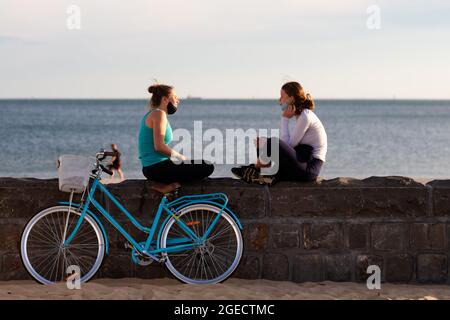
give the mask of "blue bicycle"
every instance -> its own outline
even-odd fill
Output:
[[[73,203],[73,188],[68,202],[59,202],[58,206],[48,208],[38,213],[28,222],[23,231],[21,239],[21,255],[24,266],[34,279],[43,284],[51,284],[67,280],[70,267],[76,265],[79,269],[79,278],[81,283],[86,282],[94,276],[100,267],[105,256],[108,252],[108,236],[99,218],[90,208],[91,204],[124,236],[131,250],[131,258],[134,263],[145,266],[154,261],[163,262],[174,276],[185,283],[196,284],[209,284],[221,282],[228,278],[238,266],[243,253],[242,225],[234,213],[227,207],[228,197],[222,193],[177,197],[174,192],[163,195],[151,227],[142,226],[120,203],[101,182],[101,172],[111,173],[105,166],[106,156],[111,156],[110,152],[101,151],[96,154],[95,165],[89,169],[87,181],[92,178],[90,186],[84,187],[80,203]],[[128,233],[94,197],[96,190],[101,190],[139,230],[148,235],[144,242],[139,242]]]

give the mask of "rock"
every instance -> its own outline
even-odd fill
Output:
[[[433,216],[443,216],[450,217],[450,180],[435,180],[428,183],[426,185],[432,187],[432,193],[433,197],[432,201],[433,207]]]
[[[431,249],[438,250],[445,249],[446,245],[445,240],[445,233],[446,231],[445,224],[441,223],[436,224],[428,223],[416,223],[412,225],[411,243],[411,247],[421,250],[426,249]]]
[[[206,180],[183,185],[180,195],[201,194],[220,192],[228,196],[230,206],[243,223],[244,252],[241,262],[233,276],[254,279],[262,277],[275,280],[310,281],[363,281],[368,278],[367,267],[372,264],[380,266],[382,279],[391,282],[405,282],[444,283],[449,281],[448,260],[448,251],[450,244],[450,180],[437,180],[429,182],[426,186],[408,177],[372,177],[361,180],[345,177],[308,183],[300,182],[281,182],[272,187],[244,183],[240,180],[224,178]],[[20,262],[19,247],[21,231],[30,218],[43,209],[57,205],[57,201],[68,201],[69,194],[58,191],[58,179],[10,178],[0,178],[0,279],[30,279]],[[110,241],[110,252],[96,277],[134,277],[148,278],[172,276],[164,266],[155,263],[148,267],[135,266],[131,261],[130,252],[124,249],[125,238],[101,216]],[[108,188],[141,224],[148,227],[152,223],[161,198],[161,194],[150,190],[146,180],[126,180],[118,184],[109,184]],[[145,241],[147,235],[136,228],[115,206],[112,201],[99,194],[97,198],[137,241]],[[81,195],[76,193],[73,202],[79,202]]]
[[[295,282],[320,281],[324,281],[323,272],[323,266],[322,257],[317,254],[310,254],[306,255],[296,255],[293,257],[292,268],[292,280]]]
[[[297,224],[274,224],[272,227],[272,248],[295,248],[299,246],[299,242],[301,230],[301,225]]]
[[[410,282],[413,276],[413,260],[411,255],[407,254],[399,254],[395,255],[391,255],[387,256],[386,261],[386,269],[385,273],[387,282],[403,282],[405,283]]]
[[[347,230],[348,248],[353,249],[366,249],[368,246],[370,231],[369,226],[370,225],[361,223],[359,224],[354,223],[347,225]]]
[[[260,259],[257,255],[245,254],[242,258],[240,263],[238,267],[232,277],[238,278],[249,279],[256,279],[260,278]]]
[[[351,257],[349,254],[337,254],[335,255],[329,255],[325,256],[325,280],[334,281],[351,281],[352,268]]]
[[[324,223],[320,224],[316,223],[312,224],[308,223],[303,225],[303,244],[304,248],[308,250],[313,249],[334,249],[343,247],[342,234],[342,224],[338,223]]]
[[[371,235],[372,233],[372,247],[377,250],[401,250],[409,248],[409,229],[407,224],[401,223],[376,223],[372,225]]]
[[[419,254],[417,258],[417,281],[421,282],[444,283],[447,281],[448,273],[448,260],[447,255],[439,254]]]
[[[379,267],[381,272],[381,277],[383,273],[383,257],[378,255],[358,255],[356,259],[356,280],[359,281],[367,281],[368,278],[371,274],[366,273],[369,266],[374,265]]]
[[[24,224],[0,224],[0,251],[19,252],[20,250],[20,242],[22,231],[24,227]]]
[[[289,264],[287,256],[280,254],[274,253],[264,254],[263,263],[262,278],[270,280],[279,281],[285,281],[289,280]]]
[[[269,229],[267,225],[258,223],[259,224],[245,224],[243,232],[244,238],[244,246],[247,250],[256,251],[261,251],[266,249],[268,244],[268,237]]]

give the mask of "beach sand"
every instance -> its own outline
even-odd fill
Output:
[[[315,282],[299,283],[263,280],[249,280],[232,278],[221,284],[201,286],[183,284],[173,279],[146,279],[124,278],[122,279],[97,279],[81,285],[81,289],[70,290],[63,284],[48,286],[39,285],[33,281],[6,281],[0,282],[0,299],[87,299],[91,300],[122,299],[177,299],[184,300],[199,299],[203,300],[226,299],[268,299],[272,300],[281,299],[295,300],[300,299],[419,299],[431,300],[440,299],[450,299],[450,285],[414,285],[381,283],[381,290],[368,290],[365,283],[337,282]]]
[[[425,185],[429,182],[435,180],[434,178],[420,177],[413,177],[412,179],[419,183],[421,183]]]

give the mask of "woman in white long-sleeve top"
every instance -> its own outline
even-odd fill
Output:
[[[326,160],[327,146],[327,136],[323,124],[313,111],[315,107],[313,100],[309,94],[305,94],[304,88],[297,82],[288,82],[281,87],[279,103],[282,107],[281,126],[280,131],[281,139],[273,138],[265,139],[261,138],[257,140],[258,160],[256,164],[232,169],[232,172],[237,176],[248,182],[252,182],[273,184],[274,181],[287,180],[315,181],[319,175],[323,165]],[[261,168],[273,165],[272,163],[265,164],[259,160],[259,153],[264,150],[271,157],[271,146],[278,144],[279,148],[278,160],[272,158],[272,161],[278,161],[277,166],[277,172],[271,176],[261,176]],[[296,120],[291,134],[289,128],[289,121],[293,118]]]

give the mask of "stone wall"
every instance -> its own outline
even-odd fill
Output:
[[[237,214],[244,226],[245,249],[241,264],[233,276],[240,278],[303,282],[308,281],[365,281],[367,265],[375,264],[381,267],[382,281],[394,282],[450,283],[449,268],[450,224],[450,180],[437,180],[424,185],[405,177],[372,177],[362,180],[340,178],[312,183],[281,182],[273,187],[254,185],[231,179],[210,179],[202,183],[183,186],[182,194],[224,192],[229,196],[231,209]],[[26,223],[35,213],[60,201],[68,199],[68,194],[59,192],[57,180],[0,178],[0,280],[19,279],[30,279],[22,265],[19,254],[19,244],[21,231]],[[124,241],[117,232],[105,223],[110,239],[110,254],[106,257],[97,277],[131,277],[150,278],[170,276],[164,267],[155,263],[147,267],[135,266],[130,260],[130,252],[124,249]],[[149,225],[161,195],[149,190],[145,180],[129,180],[119,184],[110,186],[110,190],[116,195],[129,211],[135,213],[142,224]],[[145,240],[130,223],[126,223],[126,229],[139,239]],[[112,204],[103,199],[104,203],[120,220],[125,221]]]

